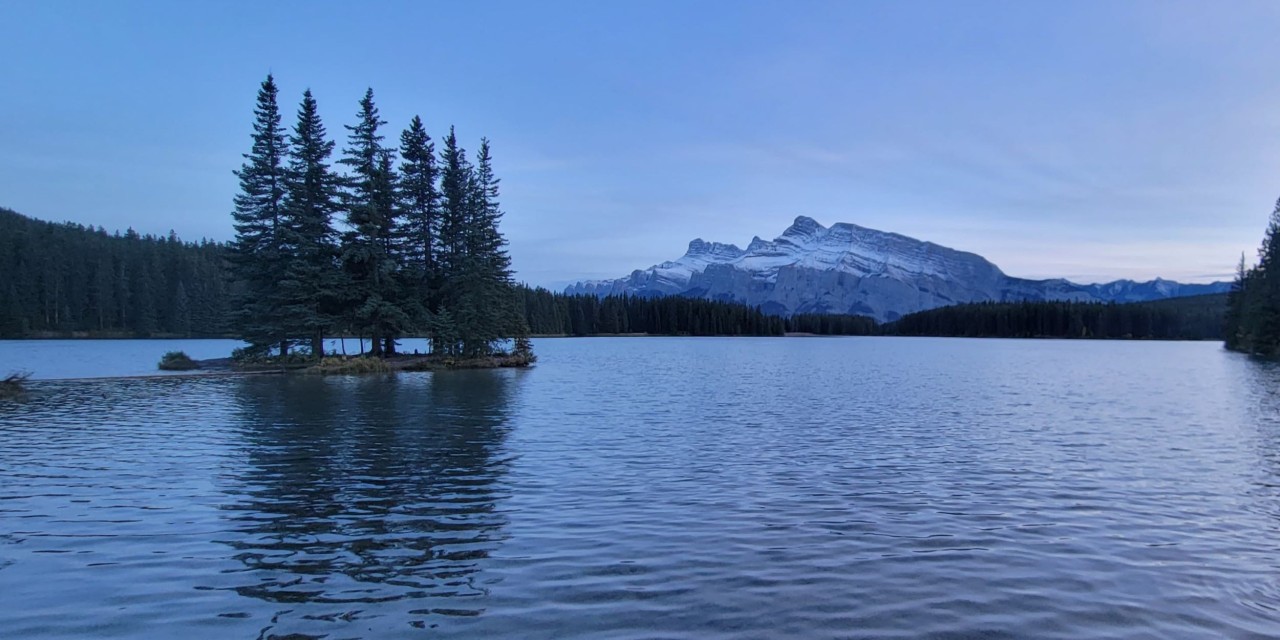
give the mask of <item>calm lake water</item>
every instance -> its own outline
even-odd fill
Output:
[[[36,382],[26,403],[0,403],[0,638],[403,638],[407,637],[618,638],[946,637],[1079,638],[1280,637],[1280,368],[1225,352],[1215,343],[1021,341],[877,338],[749,339],[623,339],[538,340],[539,364],[534,369],[347,378],[273,376]],[[0,343],[0,366],[74,376],[147,372],[173,342],[42,343]]]

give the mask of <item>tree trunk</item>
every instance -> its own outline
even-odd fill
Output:
[[[370,354],[375,357],[380,357],[383,355],[382,346],[382,340],[379,332],[375,330],[371,334],[371,347]]]
[[[289,348],[289,344],[288,340],[282,340],[280,343],[280,352],[282,358],[288,356]]]
[[[312,356],[317,359],[322,358],[324,354],[323,347],[323,335],[318,332],[312,337],[311,346]]]
[[[395,337],[388,337],[384,339],[385,344],[384,348],[384,352],[386,356],[393,356],[396,354]]]

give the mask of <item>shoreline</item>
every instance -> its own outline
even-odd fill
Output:
[[[383,358],[376,358],[369,356],[326,356],[320,360],[289,363],[264,362],[239,364],[229,357],[194,361],[196,366],[188,371],[192,373],[235,375],[255,373],[262,374],[347,375],[475,369],[524,368],[531,367],[537,358],[531,353],[516,353],[464,358],[426,354],[398,354]]]

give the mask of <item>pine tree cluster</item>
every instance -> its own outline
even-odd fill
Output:
[[[345,172],[329,164],[336,144],[328,138],[311,91],[305,91],[292,132],[283,129],[274,78],[268,75],[258,93],[251,149],[239,171],[240,191],[234,201],[235,240],[230,244],[231,267],[243,290],[232,322],[238,336],[250,343],[249,353],[265,354],[275,350],[282,356],[298,345],[320,356],[325,335],[357,335],[371,338],[373,355],[394,355],[397,337],[430,336],[435,353],[471,357],[489,354],[510,339],[526,350],[528,331],[513,284],[506,242],[497,227],[503,215],[488,141],[483,138],[478,151],[470,159],[451,128],[438,154],[419,116],[401,133],[398,147],[387,146],[372,90],[366,91],[337,163]]]
[[[1228,294],[1224,333],[1224,342],[1227,349],[1270,357],[1280,356],[1280,200],[1278,200],[1272,214],[1258,253],[1259,259],[1257,266],[1248,269],[1242,254],[1237,270],[1237,275]]]

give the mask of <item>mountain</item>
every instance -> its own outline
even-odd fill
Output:
[[[841,222],[826,228],[810,217],[801,216],[772,242],[755,237],[745,250],[731,244],[692,240],[685,255],[614,280],[580,282],[565,288],[568,294],[657,296],[676,295],[747,303],[772,314],[830,313],[867,315],[883,323],[910,313],[953,304],[986,301],[1055,300],[1134,302],[1227,291],[1229,283],[1185,284],[1159,279],[1142,283],[1124,280],[1101,284],[1076,284],[1063,279],[1031,280],[1007,276],[998,267],[981,256],[904,236]]]

